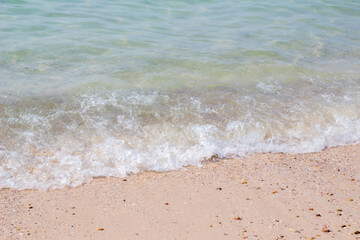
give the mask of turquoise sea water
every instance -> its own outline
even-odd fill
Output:
[[[211,156],[228,157],[260,152],[286,152],[293,153],[318,151],[326,147],[360,142],[360,1],[237,1],[231,0],[215,1],[166,1],[162,0],[110,1],[40,1],[2,0],[0,6],[0,188],[9,187],[19,189],[32,188],[43,189],[76,186],[97,176],[119,176],[148,170],[165,171],[193,164],[197,165]]]

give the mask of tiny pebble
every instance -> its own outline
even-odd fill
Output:
[[[98,231],[104,231],[104,228],[97,228]]]

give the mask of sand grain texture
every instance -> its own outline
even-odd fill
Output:
[[[360,234],[355,234],[360,228],[360,145],[327,149],[319,153],[301,154],[258,154],[236,159],[230,159],[207,163],[202,167],[191,167],[181,170],[161,173],[147,172],[127,177],[125,181],[119,178],[97,179],[83,186],[43,192],[32,190],[19,191],[8,189],[1,190],[1,239],[192,239],[360,239]]]

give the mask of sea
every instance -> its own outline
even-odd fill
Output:
[[[290,0],[286,1],[230,0],[73,0],[0,0],[0,188],[43,190],[78,186],[96,177],[121,177],[145,171],[165,171],[179,169],[189,165],[201,166],[207,160],[218,160],[258,153],[302,153],[320,151],[327,147],[360,143],[360,0]]]

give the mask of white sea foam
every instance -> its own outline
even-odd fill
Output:
[[[65,186],[78,186],[96,176],[119,177],[148,170],[163,171],[177,169],[189,165],[200,165],[202,161],[216,154],[220,157],[239,156],[252,153],[273,152],[300,153],[318,151],[326,147],[360,142],[360,114],[358,110],[360,105],[359,95],[354,93],[359,90],[354,87],[336,87],[309,88],[307,92],[295,92],[296,86],[284,88],[279,87],[273,88],[255,86],[251,89],[216,88],[198,91],[175,91],[171,92],[151,91],[116,91],[112,90],[88,91],[58,100],[44,98],[39,101],[8,104],[12,107],[3,106],[3,113],[1,117],[3,138],[1,142],[0,155],[0,188],[31,189],[61,188]],[[319,91],[324,93],[315,95]]]

